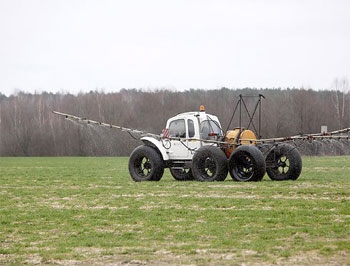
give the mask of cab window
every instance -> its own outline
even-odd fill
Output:
[[[186,137],[185,120],[183,119],[179,119],[171,122],[169,126],[169,136],[172,137],[177,137],[184,138]]]
[[[195,136],[195,129],[193,120],[189,119],[187,123],[188,123],[188,134],[189,138],[191,138]]]

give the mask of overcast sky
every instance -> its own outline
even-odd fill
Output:
[[[350,77],[350,0],[168,0],[0,0],[0,92],[7,95],[19,90],[28,92],[57,91],[74,93],[93,90],[116,91],[122,88],[167,88],[179,90],[194,88],[218,89],[224,86],[230,88],[254,87],[259,88],[286,87],[330,89],[334,78]]]

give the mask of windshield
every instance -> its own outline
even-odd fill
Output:
[[[222,135],[222,131],[219,125],[216,121],[210,120],[206,120],[201,123],[201,137],[204,139],[208,139],[212,136],[208,135],[213,133],[216,135]]]

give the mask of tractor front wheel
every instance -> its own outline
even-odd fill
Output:
[[[227,158],[222,150],[215,146],[203,146],[197,150],[193,157],[192,162],[192,171],[193,175],[196,180],[205,182],[206,181],[210,182],[213,181],[224,181],[226,177],[228,172],[227,167]]]
[[[301,173],[302,167],[302,160],[300,154],[297,149],[293,146],[287,143],[283,143],[276,146],[274,150],[269,153],[266,159],[268,166],[266,171],[271,180],[281,181],[288,180],[296,180]]]
[[[263,155],[261,151],[255,146],[245,145],[241,145],[234,150],[230,157],[228,166],[230,175],[234,180],[246,182],[251,181],[261,181],[265,174],[266,169],[265,160]]]
[[[164,164],[160,154],[153,148],[149,146],[143,145],[136,148],[132,153],[129,160],[129,172],[133,180],[137,182],[142,181],[158,181],[162,178],[164,171]]]

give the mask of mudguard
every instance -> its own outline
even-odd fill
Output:
[[[144,144],[155,148],[159,151],[162,156],[163,160],[166,161],[170,159],[168,154],[167,149],[165,149],[162,142],[154,138],[150,137],[142,137],[141,140]]]

